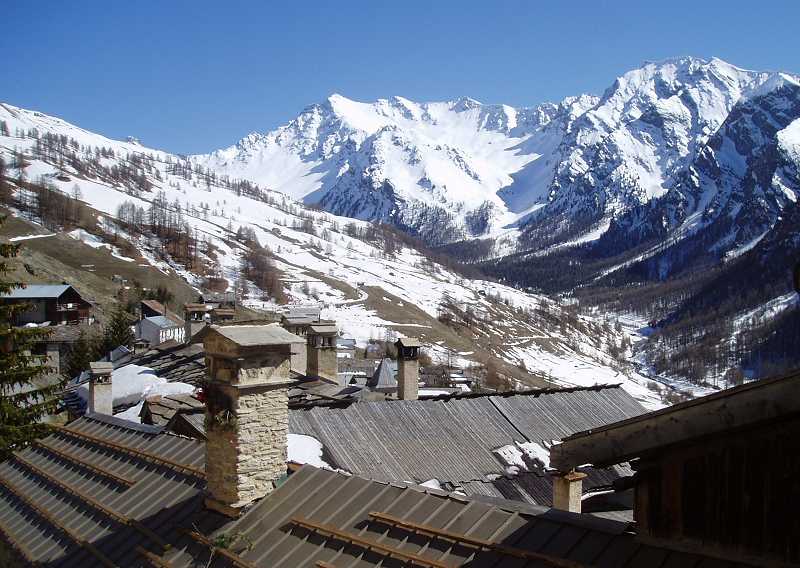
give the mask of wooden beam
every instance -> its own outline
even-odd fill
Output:
[[[382,512],[370,512],[369,517],[387,525],[394,526],[422,535],[449,540],[464,545],[480,549],[487,549],[504,555],[526,560],[533,560],[541,562],[549,566],[560,568],[583,568],[584,565],[565,559],[545,554],[507,546],[483,539],[449,531],[430,526],[404,520]]]
[[[135,550],[139,554],[145,558],[152,565],[158,568],[172,568],[172,564],[167,561],[161,557],[147,550],[140,546],[136,546]]]
[[[293,517],[290,522],[314,532],[329,536],[346,543],[352,544],[369,551],[377,552],[385,556],[399,559],[412,564],[432,568],[452,568],[450,565],[431,559],[426,558],[409,552],[405,552],[396,548],[364,538],[354,534],[343,531],[337,528],[299,517]]]
[[[242,558],[237,554],[225,548],[217,547],[209,538],[194,530],[183,530],[182,532],[197,542],[204,545],[210,549],[212,554],[218,554],[228,559],[236,566],[240,568],[258,568],[257,566]]]
[[[62,459],[70,462],[84,469],[91,471],[96,474],[110,479],[124,486],[129,487],[133,485],[135,481],[116,474],[99,466],[86,461],[81,458],[63,450],[56,448],[49,443],[42,440],[37,440],[32,444],[36,447],[40,447]]]
[[[714,434],[727,433],[750,425],[800,414],[800,372],[785,376],[757,381],[650,413],[570,436],[551,448],[551,466],[565,472],[584,464],[602,467],[620,463],[672,445],[703,438]]]
[[[110,559],[97,549],[94,545],[66,527],[59,524],[53,515],[41,507],[25,495],[21,488],[0,474],[0,485],[2,485],[18,499],[41,518],[48,522],[57,530],[63,533],[77,544],[90,552],[100,564],[106,568],[119,568]]]
[[[205,479],[205,471],[186,464],[179,463],[146,451],[134,448],[108,440],[81,432],[65,426],[56,426],[55,428],[62,433],[119,451],[126,453],[157,464],[164,465],[183,472],[187,472],[202,479]]]

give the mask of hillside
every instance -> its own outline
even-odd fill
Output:
[[[527,294],[505,285],[459,275],[430,256],[423,247],[392,229],[307,208],[283,193],[221,175],[180,156],[146,148],[136,143],[111,140],[42,114],[2,104],[0,118],[8,134],[0,137],[0,151],[7,165],[3,198],[16,214],[38,223],[47,231],[81,235],[87,224],[94,232],[86,239],[98,247],[103,241],[116,248],[102,253],[121,262],[141,264],[131,253],[167,275],[178,275],[196,289],[235,289],[245,305],[264,310],[276,310],[280,302],[323,304],[325,316],[337,319],[344,333],[364,345],[371,339],[382,340],[394,334],[420,336],[433,357],[494,366],[518,385],[622,383],[638,398],[651,406],[660,404],[659,386],[636,373],[625,361],[628,336],[610,322],[577,314],[573,308],[543,296]],[[72,219],[68,212],[75,203],[87,204],[93,212],[88,221]]]

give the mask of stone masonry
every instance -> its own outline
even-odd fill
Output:
[[[286,474],[288,414],[288,388],[296,382],[289,379],[292,344],[302,340],[277,325],[258,326],[212,326],[203,331],[209,378],[206,388],[206,450],[207,506],[230,516],[236,516],[241,508],[272,491],[275,481]]]

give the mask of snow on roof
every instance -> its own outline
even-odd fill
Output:
[[[302,464],[309,464],[319,468],[334,469],[326,462],[322,459],[323,451],[323,446],[321,442],[314,437],[305,435],[288,433],[287,438],[287,461]]]
[[[114,406],[137,403],[141,399],[142,395],[155,385],[167,383],[166,379],[158,377],[152,368],[131,364],[114,370],[112,376],[112,397]],[[83,401],[88,401],[89,391],[89,384],[85,383],[76,388],[76,393]]]
[[[0,294],[0,297],[15,299],[27,299],[50,298],[57,299],[67,291],[72,286],[64,284],[55,285],[39,284],[31,284],[23,288],[17,288],[5,294]]]

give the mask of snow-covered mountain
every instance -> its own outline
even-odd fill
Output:
[[[245,257],[257,247],[266,247],[278,274],[279,286],[289,303],[322,305],[324,316],[336,319],[342,331],[362,345],[399,334],[420,336],[430,355],[476,365],[492,360],[523,385],[550,383],[587,385],[622,381],[638,399],[653,406],[660,405],[659,387],[624,363],[628,337],[603,319],[578,315],[572,307],[544,296],[525,293],[509,286],[459,275],[391,233],[386,233],[370,223],[310,209],[285,194],[241,182],[200,166],[183,157],[151,149],[133,141],[115,141],[41,113],[0,103],[0,156],[6,164],[6,181],[12,186],[11,211],[37,223],[35,182],[68,195],[76,195],[95,210],[90,234],[81,226],[67,234],[94,247],[107,246],[118,260],[150,264],[199,288],[209,277],[230,287],[248,288],[246,303],[255,309],[275,310],[278,306],[255,281],[247,281],[241,269]],[[170,224],[197,240],[197,253],[190,264],[178,261],[153,228],[167,217]],[[123,255],[118,247],[130,243]]]
[[[522,224],[522,240],[515,250],[541,250],[558,243],[576,244],[598,239],[612,223],[633,209],[663,197],[680,182],[729,118],[734,107],[783,81],[794,81],[789,75],[742,70],[719,59],[704,60],[686,57],[646,64],[619,77],[601,98],[585,95],[528,108],[481,104],[469,98],[437,103],[418,103],[398,97],[366,104],[335,95],[304,110],[296,119],[272,132],[251,134],[230,148],[191,158],[193,162],[282,191],[342,216],[390,222],[437,244],[478,237],[517,236],[510,228]]]
[[[191,158],[193,162],[230,175],[249,179],[340,215],[368,220],[391,222],[426,237],[433,242],[443,242],[484,235],[514,222],[539,199],[533,193],[547,194],[542,188],[552,178],[553,154],[560,145],[569,123],[596,101],[592,97],[568,98],[560,104],[518,109],[505,105],[483,105],[469,98],[437,103],[418,103],[399,97],[368,103],[356,102],[334,94],[322,103],[310,106],[286,126],[265,134],[253,133],[230,148]]]

